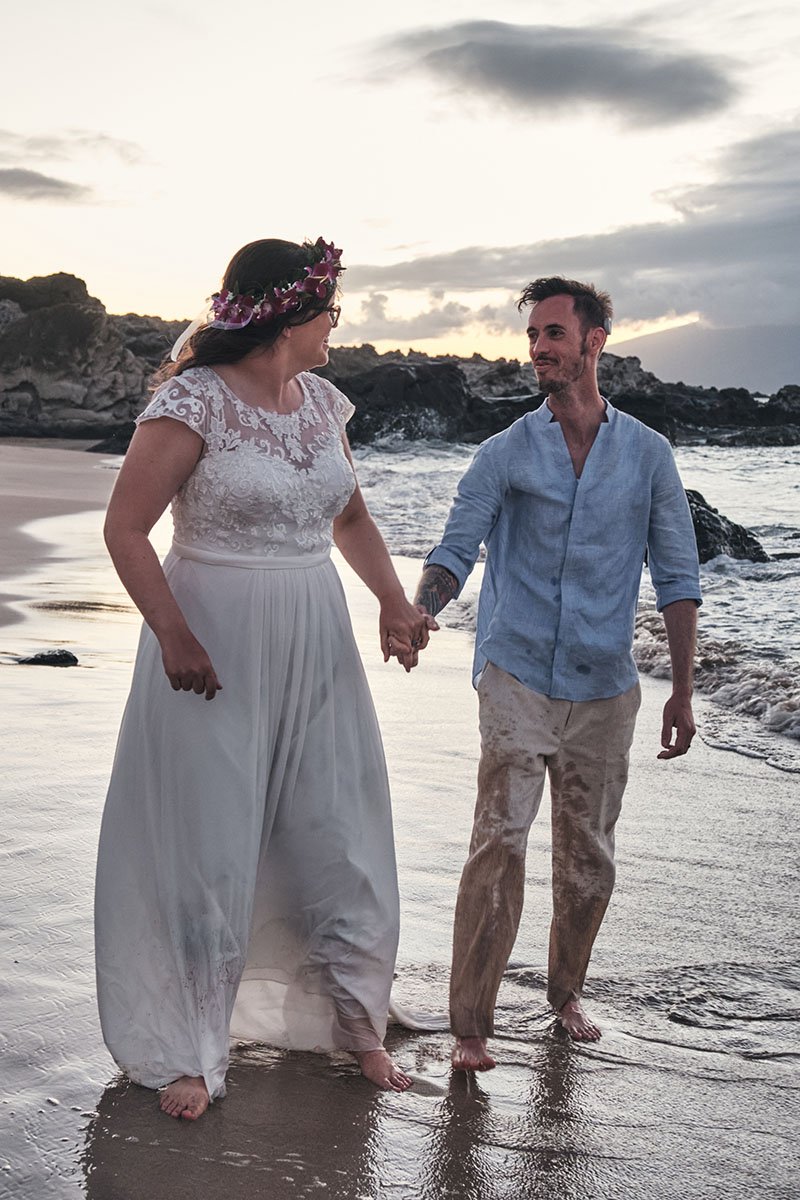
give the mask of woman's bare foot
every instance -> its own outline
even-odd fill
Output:
[[[580,1000],[572,999],[567,1001],[559,1011],[558,1018],[561,1025],[572,1039],[578,1041],[598,1041],[601,1037],[601,1032],[598,1026],[591,1021],[583,1009]]]
[[[372,1051],[354,1052],[363,1076],[382,1089],[403,1092],[411,1086],[412,1080],[399,1069],[385,1049],[381,1047]]]
[[[197,1120],[206,1110],[209,1104],[209,1094],[203,1077],[181,1076],[161,1091],[160,1109],[174,1118],[183,1118],[189,1120]]]
[[[479,1037],[456,1038],[456,1042],[451,1058],[453,1068],[457,1070],[474,1071],[486,1071],[496,1067],[496,1062],[487,1050],[487,1040]]]

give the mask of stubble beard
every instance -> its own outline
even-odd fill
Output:
[[[541,390],[545,391],[547,395],[556,398],[569,390],[571,386],[581,379],[586,369],[586,351],[585,342],[578,357],[571,360],[566,364],[562,363],[561,374],[551,381],[546,381],[541,385]]]

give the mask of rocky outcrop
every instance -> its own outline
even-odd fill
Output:
[[[103,309],[102,303],[89,295],[85,282],[70,274],[58,273],[48,276],[31,278],[25,281],[11,277],[0,276],[0,300],[15,303],[23,314],[64,304],[74,304],[81,307],[91,306]]]
[[[466,360],[447,355],[433,360],[418,352],[379,354],[371,347],[332,349],[328,366],[319,370],[349,396],[359,410],[350,431],[355,441],[371,441],[377,437],[401,433],[408,437],[421,436],[413,431],[422,427],[430,430],[428,435],[472,443],[484,440],[543,402],[531,364],[512,360],[487,360],[477,354]],[[639,359],[602,355],[598,371],[601,390],[618,407],[675,441],[677,423],[669,410],[663,384],[640,366]],[[406,379],[402,402],[395,389],[399,378]],[[397,403],[395,407],[383,388],[388,388]]]
[[[368,391],[360,377],[367,372],[396,372],[400,366],[412,374],[424,368],[414,393],[426,412],[423,420],[416,412],[410,394],[404,408],[388,420],[388,410],[377,411],[355,428],[370,438],[400,431],[411,437],[414,427],[438,427],[442,436],[469,442],[483,440],[543,402],[531,365],[514,360],[489,361],[476,354],[467,360],[449,356],[432,359],[418,352],[379,354],[371,346],[333,349],[329,366],[320,370],[357,403],[369,403],[376,376],[371,374]],[[602,354],[598,368],[599,389],[618,407],[667,437],[671,442],[707,440],[712,444],[765,445],[800,442],[800,387],[785,387],[765,404],[743,389],[717,389],[665,383],[642,368],[639,358]],[[423,374],[431,381],[437,376],[427,369],[436,364],[458,369],[466,387],[427,392]]]
[[[393,362],[378,366],[339,382],[357,407],[350,426],[354,444],[374,442],[378,438],[399,434],[410,439],[427,438],[458,439],[461,415],[465,413],[470,399],[463,376],[456,366],[442,362],[422,364]]]
[[[133,419],[146,402],[150,377],[185,324],[135,314],[109,315],[81,280],[66,273],[24,281],[0,276],[0,435],[72,436],[112,438],[113,449],[123,446]],[[355,443],[393,435],[479,442],[543,402],[530,363],[503,359],[430,357],[419,351],[379,353],[371,345],[333,349],[329,365],[320,372],[335,382],[358,406],[351,429]],[[743,389],[702,388],[663,382],[642,367],[637,357],[603,354],[598,371],[601,390],[619,407],[674,441],[707,439],[718,445],[788,445],[800,440],[800,386],[786,386],[764,403]]]
[[[704,563],[723,553],[731,558],[762,562],[769,561],[769,556],[752,533],[744,527],[730,521],[709,504],[699,492],[687,489],[687,495],[695,531],[700,562]]]
[[[746,427],[738,430],[729,430],[722,433],[708,435],[705,440],[707,445],[720,447],[751,446],[792,446],[800,444],[800,423],[792,425],[787,425]]]
[[[68,274],[24,281],[0,277],[0,435],[84,436],[91,437],[118,430],[141,410],[152,370],[172,341],[173,325],[157,318],[109,317],[100,301],[89,295],[83,282]]]
[[[770,399],[764,409],[770,421],[779,424],[786,422],[796,425],[800,425],[800,386],[794,385],[788,385],[783,387],[774,395]]]
[[[160,365],[176,340],[186,326],[187,321],[166,321],[158,317],[126,314],[108,316],[109,323],[119,335],[126,348],[136,357],[143,360],[153,372]]]

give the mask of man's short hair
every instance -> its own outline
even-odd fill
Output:
[[[595,289],[594,284],[588,284],[558,276],[538,278],[527,285],[522,292],[518,304],[519,312],[526,304],[533,304],[553,296],[564,295],[573,297],[573,310],[580,320],[585,332],[594,327],[604,328],[606,332],[610,332],[613,308],[609,293]]]

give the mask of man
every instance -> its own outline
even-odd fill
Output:
[[[695,539],[687,502],[667,440],[604,401],[597,384],[597,363],[611,325],[611,299],[593,286],[559,278],[538,279],[524,289],[518,307],[530,306],[528,333],[531,359],[546,403],[482,445],[461,482],[441,542],[427,558],[415,601],[433,617],[461,590],[485,541],[486,563],[480,597],[473,678],[479,695],[482,746],[472,841],[458,892],[450,995],[455,1068],[484,1071],[496,1065],[488,1050],[497,991],[514,943],[522,908],[527,836],[549,774],[552,801],[553,905],[548,967],[548,1000],[565,1030],[574,1040],[595,1041],[601,1033],[582,1008],[581,995],[589,957],[614,884],[614,829],[620,810],[640,693],[631,650],[642,565],[646,551],[659,609],[665,617],[674,685],[664,709],[661,759],[686,754],[695,731],[691,703],[697,605],[701,602]]]

